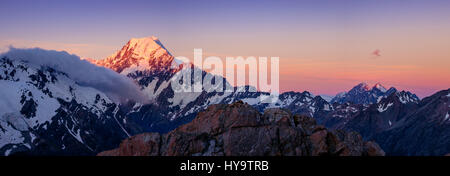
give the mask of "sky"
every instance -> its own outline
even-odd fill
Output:
[[[280,58],[280,87],[282,91],[309,91],[315,94],[325,94],[332,95],[349,89],[360,82],[371,84],[379,82],[387,87],[393,86],[413,92],[422,97],[428,96],[440,90],[450,88],[450,0],[316,0],[282,1],[234,1],[197,0],[193,1],[161,1],[67,0],[0,0],[0,51],[7,50],[7,46],[24,47],[40,47],[45,49],[64,50],[81,57],[98,59],[105,58],[121,48],[131,38],[156,36],[174,56],[184,56],[193,58],[193,48],[202,48],[205,55],[224,56],[260,56]]]

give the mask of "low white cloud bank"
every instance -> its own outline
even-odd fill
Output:
[[[13,60],[19,60],[40,66],[46,66],[65,73],[72,79],[82,86],[92,87],[104,93],[115,102],[125,102],[131,100],[143,103],[149,102],[145,95],[141,92],[139,87],[130,79],[109,69],[92,64],[85,60],[81,60],[78,56],[70,54],[64,51],[46,50],[38,48],[23,49],[11,47],[6,53],[0,54],[2,58],[3,56]]]

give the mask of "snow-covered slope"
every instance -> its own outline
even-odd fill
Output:
[[[330,101],[335,97],[333,96],[323,94],[321,95],[319,96],[328,102],[332,102]]]
[[[418,108],[413,109],[409,109],[407,113],[398,121],[392,123],[391,127],[377,134],[373,138],[391,155],[401,155],[399,156],[412,155],[426,156],[430,155],[441,156],[450,153],[450,122],[448,115],[450,112],[450,99],[449,97],[450,89],[446,89],[438,92],[431,96],[425,98],[418,103]],[[403,104],[405,98],[401,98],[402,104]],[[391,111],[396,109],[391,108]]]
[[[2,57],[0,63],[0,155],[8,155],[18,153],[51,154],[73,154],[82,155],[95,153],[118,144],[120,140],[128,136],[127,130],[122,128],[124,119],[117,105],[103,93],[93,88],[80,85],[62,72],[50,68],[24,62],[14,58]],[[103,140],[95,140],[101,138]]]

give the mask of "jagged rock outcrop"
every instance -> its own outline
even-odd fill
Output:
[[[215,156],[319,156],[326,155],[333,156],[383,156],[384,152],[376,143],[363,141],[362,137],[358,134],[354,132],[345,132],[341,130],[331,131],[320,125],[317,125],[314,119],[306,116],[293,115],[288,111],[280,109],[268,109],[262,114],[248,104],[239,101],[229,105],[223,104],[213,105],[209,107],[204,111],[199,113],[193,121],[178,128],[166,134],[152,133],[146,133],[137,135],[127,139],[121,143],[119,148],[99,153],[100,156]]]

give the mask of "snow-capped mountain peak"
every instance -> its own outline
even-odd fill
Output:
[[[365,91],[371,90],[370,89],[370,88],[368,84],[364,82],[363,82],[359,84],[352,89],[366,90]]]
[[[126,75],[132,73],[136,71],[153,70],[169,70],[172,64],[174,57],[170,53],[163,45],[157,37],[151,36],[152,37],[138,38],[133,38],[128,41],[121,49],[112,55],[104,59],[100,60],[86,59],[89,61],[97,65],[109,68],[115,71]]]
[[[382,85],[380,83],[376,83],[371,89],[367,83],[360,83],[351,89],[350,91],[336,95],[331,101],[331,103],[336,103],[336,102],[341,104],[347,102],[349,102],[357,104],[373,104],[378,102],[383,98],[388,96],[394,93],[398,92],[396,88],[392,87],[388,90]],[[403,102],[417,102],[418,100],[417,96],[409,92],[405,92],[398,96],[404,97],[402,99]]]
[[[328,102],[332,102],[330,101],[335,97],[333,96],[328,95],[324,94],[319,95],[321,98]]]
[[[381,91],[382,92],[387,92],[387,90],[384,86],[379,83],[376,83],[373,87],[372,89],[377,89]]]
[[[151,55],[156,51],[156,53],[155,57],[158,57],[162,55],[168,53],[170,56],[170,54],[157,37],[153,36],[149,37],[141,38],[133,38],[129,41],[128,46],[133,48],[133,54],[137,57],[146,59],[150,59]]]

